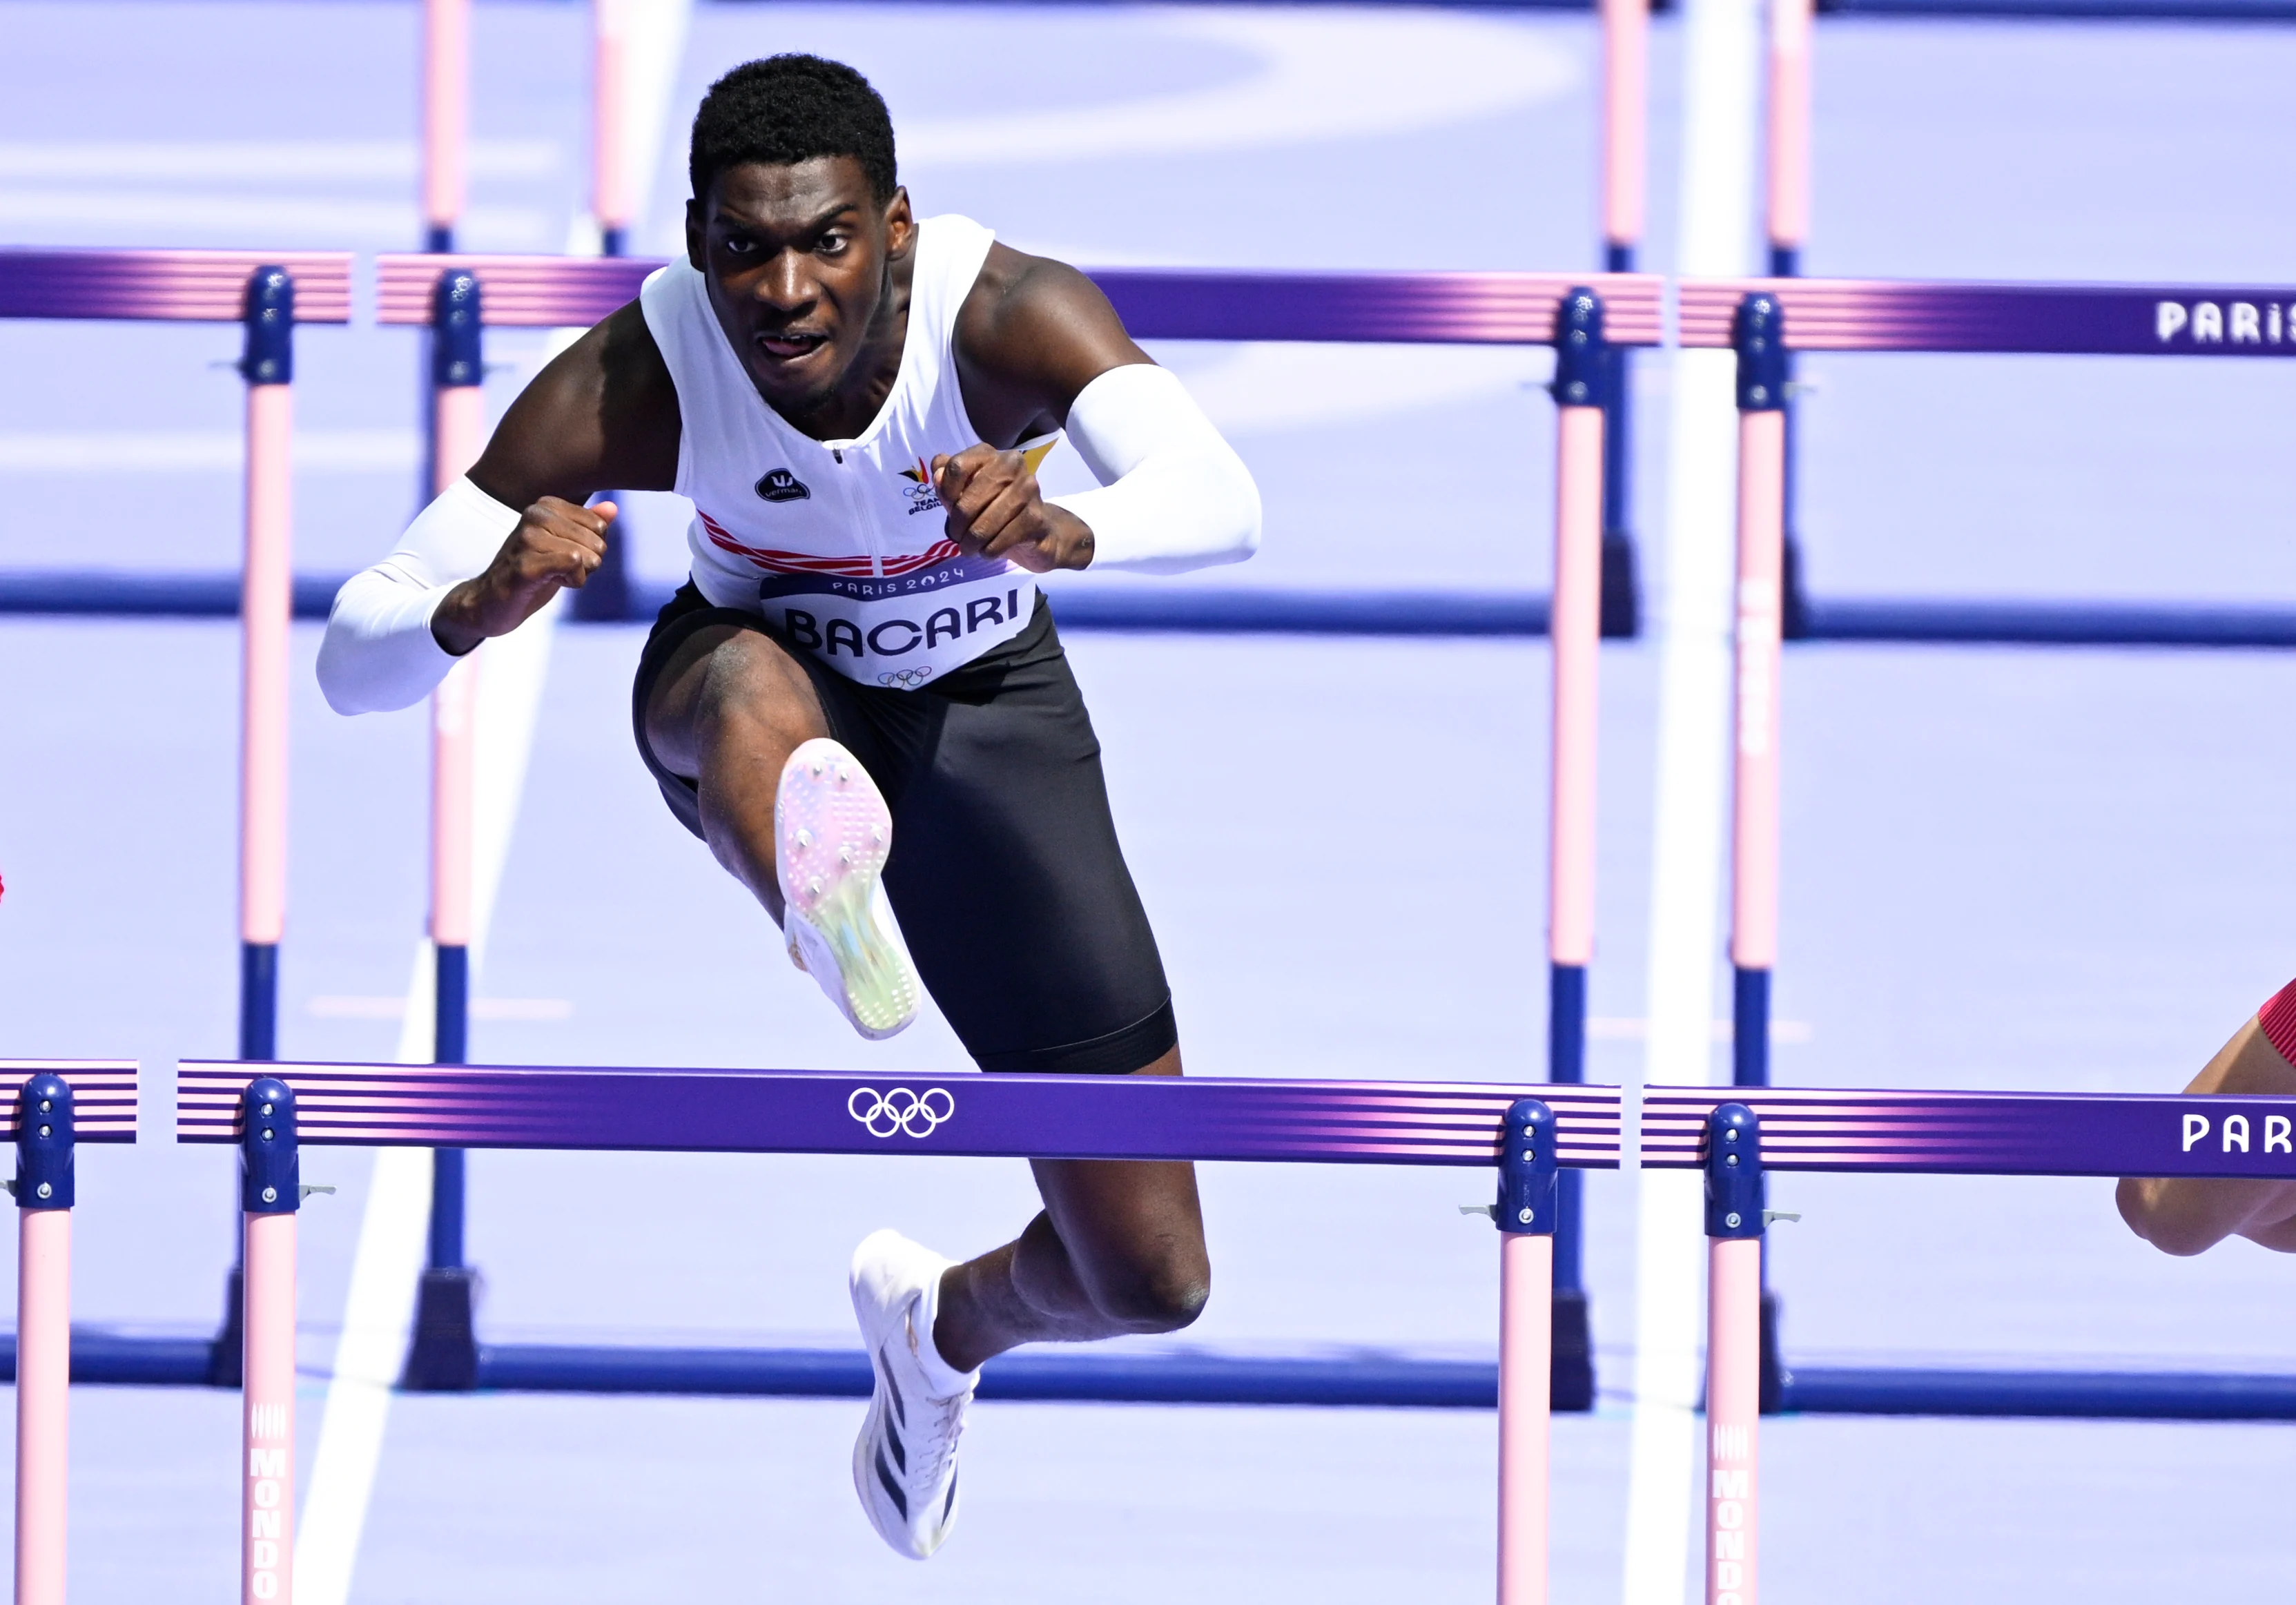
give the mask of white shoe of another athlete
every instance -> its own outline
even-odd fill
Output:
[[[874,1390],[851,1461],[856,1489],[871,1524],[895,1551],[912,1559],[927,1560],[948,1536],[957,1515],[957,1443],[980,1372],[955,1373],[930,1346],[940,1275],[953,1263],[890,1230],[880,1230],[858,1245],[851,1267],[851,1298],[874,1372]]]
[[[880,878],[892,843],[890,810],[865,769],[849,749],[832,740],[818,738],[801,743],[787,759],[780,777],[775,801],[776,872],[785,904],[784,933],[792,962],[813,977],[861,1036],[873,1040],[891,1036],[910,1024],[917,1011],[922,989]]]

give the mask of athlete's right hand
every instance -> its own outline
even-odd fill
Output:
[[[545,495],[523,512],[520,523],[484,572],[450,590],[432,616],[432,635],[450,655],[465,655],[487,638],[508,634],[544,607],[562,587],[581,588],[605,558],[607,528],[619,511],[610,501],[589,507]]]

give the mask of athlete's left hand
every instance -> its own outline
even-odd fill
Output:
[[[936,488],[946,512],[947,533],[967,554],[1004,558],[1032,572],[1086,568],[1095,550],[1090,527],[1067,510],[1043,501],[1037,479],[1021,452],[979,444],[956,454],[936,455],[931,463]]]

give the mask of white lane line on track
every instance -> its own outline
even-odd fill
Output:
[[[1645,1085],[1711,1082],[1718,927],[1726,814],[1736,471],[1733,356],[1727,352],[1673,350],[1670,395],[1664,581],[1657,602],[1660,679],[1646,1000]],[[1636,1367],[1622,1596],[1625,1605],[1681,1605],[1689,1580],[1697,1469],[1703,1266],[1700,1176],[1638,1168]],[[1759,105],[1759,0],[1687,0],[1685,19],[1680,273],[1735,274],[1751,268],[1755,125]],[[1639,1167],[1639,1087],[1629,1089],[1626,1163]]]
[[[406,1355],[417,1283],[426,1256],[431,1156],[427,1149],[388,1148],[376,1150],[337,1350],[298,1534],[294,1587],[300,1605],[346,1605],[389,1421],[391,1392]],[[558,602],[520,630],[488,643],[479,673],[474,796],[472,977],[480,971],[496,897],[511,843],[546,679]],[[417,945],[395,1060],[408,1064],[430,1063],[435,1013],[435,963],[428,940]]]
[[[972,117],[905,117],[896,109],[904,165],[1088,160],[1136,157],[1160,160],[1268,146],[1361,141],[1472,120],[1561,96],[1580,81],[1580,56],[1517,23],[1436,10],[1291,12],[1254,8],[1180,8],[1159,15],[1162,32],[1257,58],[1258,70],[1229,82],[1128,100]]]

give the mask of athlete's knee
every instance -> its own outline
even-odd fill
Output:
[[[1201,1243],[1162,1243],[1151,1249],[1127,1255],[1119,1264],[1099,1268],[1090,1290],[1102,1315],[1129,1332],[1164,1333],[1185,1329],[1199,1318],[1210,1298],[1210,1277],[1208,1258]]]
[[[701,744],[711,745],[729,740],[743,741],[766,731],[800,740],[826,733],[811,683],[804,669],[771,640],[752,631],[735,633],[709,653],[695,702],[695,724]]]

